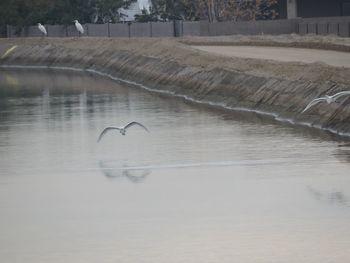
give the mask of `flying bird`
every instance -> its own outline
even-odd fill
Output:
[[[46,28],[40,23],[36,24],[38,25],[38,28],[46,37],[47,33]]]
[[[75,23],[75,26],[78,32],[82,34],[84,34],[84,29],[80,23],[79,24],[78,20],[74,20],[73,22]]]
[[[327,102],[329,104],[334,102],[339,98],[346,95],[350,95],[350,91],[343,91],[338,93],[337,93],[331,96],[327,95],[326,95],[322,97],[317,98],[311,101],[302,112],[303,113],[313,106],[323,101]]]
[[[124,135],[126,134],[126,130],[131,127],[135,125],[139,126],[146,130],[148,133],[149,131],[145,126],[140,123],[134,121],[129,123],[123,127],[118,127],[110,126],[112,127],[107,127],[103,130],[98,139],[98,143],[106,133],[111,130],[119,130],[119,132],[123,135]]]

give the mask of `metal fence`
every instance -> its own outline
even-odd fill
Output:
[[[325,35],[332,34],[344,37],[350,37],[350,17],[332,17],[328,18],[293,19],[240,22],[224,22],[210,23],[206,21],[184,21],[162,22],[136,23],[127,23],[87,24],[83,25],[85,32],[84,36],[93,37],[171,37],[194,36],[213,36],[243,34],[244,35],[271,34],[289,34],[293,33],[304,34],[314,34]],[[65,26],[61,25],[45,25],[49,37],[69,37],[80,36],[74,25]],[[43,36],[36,26],[29,26],[18,31],[15,26],[7,26],[7,37],[11,38],[18,37],[39,37]]]

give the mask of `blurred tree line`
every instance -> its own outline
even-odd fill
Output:
[[[38,23],[47,24],[61,24],[65,25],[72,24],[72,21],[76,19],[83,23],[95,23],[114,22],[118,21],[119,14],[117,10],[122,7],[127,8],[131,3],[137,0],[0,0],[0,34],[6,32],[6,24],[14,25],[18,28],[21,28],[26,25],[34,25]]]
[[[144,10],[142,14],[136,17],[137,21],[164,21],[176,19],[190,21],[203,20],[207,20],[211,22],[232,20],[237,21],[237,20],[242,21],[266,19],[274,19],[278,17],[277,9],[278,5],[278,0],[151,0],[152,6],[150,11]]]
[[[122,7],[126,8],[132,3],[138,0],[0,0],[0,34],[4,35],[6,31],[6,24],[15,25],[18,29],[28,25],[34,25],[39,22],[43,24],[61,24],[65,25],[72,24],[72,21],[76,19],[83,23],[95,23],[118,22],[121,17],[117,10]],[[277,5],[277,0],[151,0],[151,6],[150,10],[142,10],[142,14],[136,16],[136,21],[140,22],[159,21],[165,21],[177,19],[192,21],[204,19],[211,22],[233,20],[244,20],[273,19],[279,16],[275,10]]]

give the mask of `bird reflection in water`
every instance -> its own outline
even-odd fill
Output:
[[[329,192],[318,190],[312,187],[308,186],[308,190],[311,194],[316,200],[329,202],[331,204],[340,204],[345,206],[349,206],[350,205],[349,200],[350,199],[346,197],[342,191],[333,191]]]
[[[151,169],[137,168],[130,167],[125,164],[119,165],[112,165],[115,164],[111,161],[99,161],[98,165],[102,173],[108,178],[113,179],[122,178],[126,178],[132,182],[136,183],[144,181],[149,174],[151,173]]]

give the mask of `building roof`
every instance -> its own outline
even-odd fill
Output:
[[[142,10],[145,9],[149,11],[151,4],[149,0],[137,0],[137,2],[132,3],[127,9],[123,8],[118,9],[118,11],[121,15],[122,14],[121,20],[124,21],[134,21],[135,19],[135,15],[140,15],[142,14]]]

